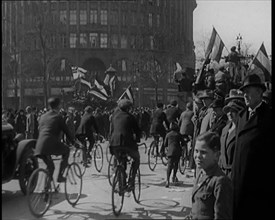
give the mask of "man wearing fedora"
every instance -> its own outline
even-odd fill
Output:
[[[272,116],[270,107],[263,101],[263,94],[266,89],[265,85],[261,81],[258,75],[253,74],[246,77],[243,84],[240,88],[244,93],[246,108],[239,112],[239,117],[237,121],[236,132],[236,145],[233,159],[232,170],[233,194],[234,201],[233,206],[233,219],[251,219],[265,219],[273,207],[268,199],[273,197],[270,194],[273,189],[272,182],[268,177],[271,176],[274,157],[271,152],[272,126]],[[264,179],[268,181],[263,181]]]

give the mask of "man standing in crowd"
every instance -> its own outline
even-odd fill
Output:
[[[263,101],[263,94],[266,89],[265,85],[261,81],[258,75],[253,74],[246,77],[243,84],[240,88],[244,93],[245,103],[247,107],[239,113],[239,118],[237,122],[236,133],[236,146],[233,160],[232,171],[232,177],[234,194],[233,219],[267,219],[273,207],[271,202],[267,199],[274,198],[271,194],[273,187],[272,181],[269,177],[274,170],[272,170],[274,158],[271,150],[273,146],[271,143],[273,137],[272,132],[272,116],[270,107]]]
[[[169,125],[173,122],[178,122],[179,119],[181,114],[181,110],[178,108],[178,104],[176,100],[172,100],[174,101],[171,101],[170,105],[172,106],[166,110],[166,115]]]
[[[29,105],[27,108],[26,106],[26,114],[27,112],[26,117],[26,139],[32,139],[34,138],[35,124],[35,120],[34,115],[32,111],[32,109]]]

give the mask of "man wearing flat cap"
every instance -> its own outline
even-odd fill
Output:
[[[111,117],[110,124],[110,149],[111,153],[118,157],[119,152],[126,152],[129,156],[133,158],[133,175],[130,181],[130,187],[132,187],[134,182],[135,176],[139,167],[140,163],[140,156],[137,143],[141,142],[140,141],[141,135],[141,131],[138,125],[138,123],[134,116],[129,112],[133,105],[132,101],[125,99],[123,99],[118,102],[118,107],[114,112]],[[128,164],[124,164],[125,167]]]
[[[274,161],[273,155],[271,151],[273,147],[271,140],[273,136],[272,131],[272,116],[270,107],[263,101],[263,94],[266,89],[265,85],[261,81],[258,75],[254,74],[247,76],[244,80],[244,82],[240,89],[244,94],[246,108],[239,112],[239,116],[236,129],[236,145],[232,167],[232,178],[234,194],[233,195],[234,200],[233,209],[233,219],[267,219],[269,212],[273,207],[267,199],[272,198],[270,194],[274,187],[270,178]]]

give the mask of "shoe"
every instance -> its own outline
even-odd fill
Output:
[[[57,178],[57,182],[65,182],[66,180],[66,178],[62,176],[60,176]]]
[[[169,181],[166,181],[165,187],[168,188],[169,188]]]

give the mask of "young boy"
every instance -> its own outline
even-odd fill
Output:
[[[176,174],[177,174],[179,159],[180,161],[181,149],[181,142],[183,141],[183,137],[182,136],[179,132],[179,127],[176,122],[172,122],[170,125],[170,130],[167,134],[164,141],[164,147],[168,147],[168,151],[167,154],[168,158],[167,175],[167,179],[165,187],[169,187],[170,183],[170,176],[173,169],[173,176],[172,181],[173,183],[177,183],[178,181]]]
[[[220,152],[220,139],[218,133],[208,131],[203,133],[197,137],[194,152],[194,159],[198,170],[195,181],[192,194],[192,219],[232,219],[232,198],[233,192],[231,180],[224,174],[218,165],[218,163]]]

